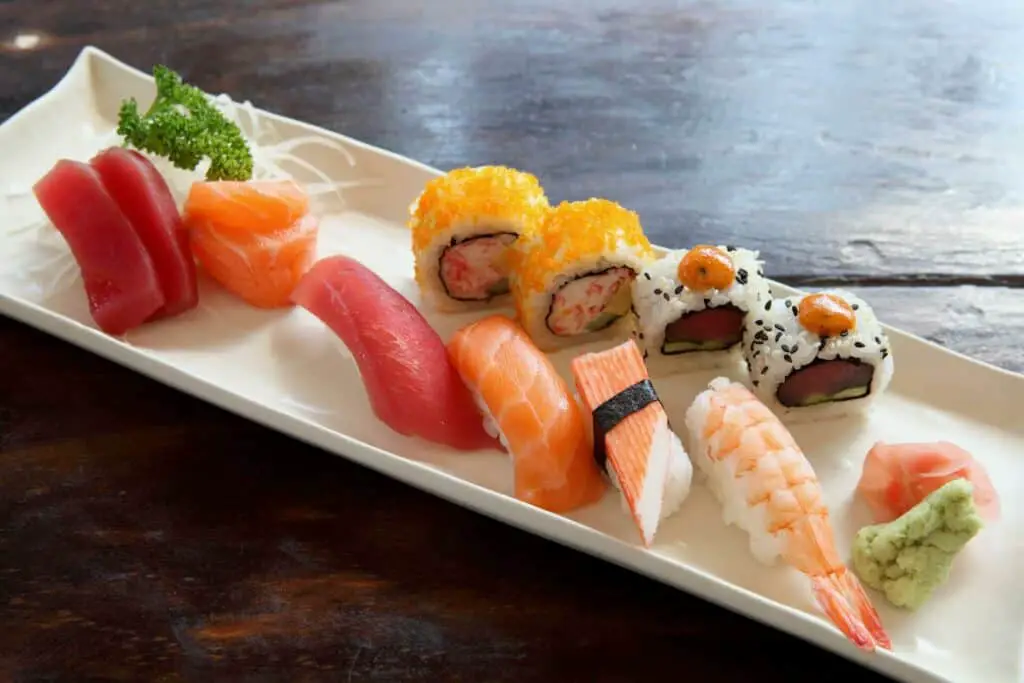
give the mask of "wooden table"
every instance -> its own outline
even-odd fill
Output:
[[[5,118],[53,85],[85,44],[94,44],[144,69],[163,61],[205,89],[249,98],[265,108],[324,126],[443,168],[491,161],[538,172],[553,200],[603,194],[639,211],[654,241],[673,247],[710,239],[761,248],[770,276],[795,285],[847,284],[868,298],[888,322],[1007,369],[1024,371],[1024,229],[1022,4],[992,0],[865,2],[598,0],[577,1],[401,0],[149,0],[8,0],[0,4],[0,117]],[[667,587],[499,524],[212,408],[14,322],[0,318],[0,678],[19,681],[663,681],[667,670],[694,681],[821,681],[823,673],[881,680],[843,660]]]

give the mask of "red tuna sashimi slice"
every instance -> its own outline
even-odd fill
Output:
[[[70,160],[60,160],[32,189],[43,210],[67,243],[81,270],[91,315],[100,329],[111,335],[119,335],[142,324],[164,305],[165,301],[154,266],[142,242],[111,196],[106,190],[97,171],[87,164]]]
[[[189,246],[189,238],[171,191],[164,178],[148,159],[138,152],[119,147],[112,147],[96,155],[90,162],[99,174],[108,192],[114,199],[138,235],[150,256],[156,271],[165,300],[165,306],[153,317],[167,317],[177,315],[193,308],[198,304],[198,294],[196,268]]]
[[[867,454],[857,490],[864,497],[877,522],[887,522],[899,517],[940,487],[955,479],[964,478],[972,484],[974,501],[980,515],[990,521],[996,521],[1000,516],[999,497],[985,469],[969,452],[949,442],[890,444],[880,442],[875,444]]]
[[[414,435],[461,450],[501,448],[499,442],[484,431],[482,414],[451,362],[442,339],[409,301],[361,263],[349,257],[339,255],[325,258],[315,263],[299,282],[292,294],[293,301],[317,317],[339,336],[354,357],[375,415],[396,432],[408,436]]]

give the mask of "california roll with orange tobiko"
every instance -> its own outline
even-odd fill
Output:
[[[574,345],[627,336],[633,325],[631,285],[640,272],[653,260],[655,255],[636,213],[606,199],[593,198],[583,201],[561,203],[550,211],[535,233],[522,236],[511,249],[511,290],[518,318],[536,345],[543,350],[552,351]]]
[[[412,236],[416,280],[424,301],[437,311],[458,312],[484,309],[508,304],[509,284],[508,249],[522,234],[534,231],[549,208],[548,200],[537,178],[527,173],[499,165],[457,169],[430,181],[410,208],[409,226]]]

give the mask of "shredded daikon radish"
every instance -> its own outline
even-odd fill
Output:
[[[293,179],[302,184],[312,199],[331,194],[344,204],[343,190],[355,187],[376,184],[380,181],[365,179],[335,180],[315,164],[297,155],[294,151],[302,147],[319,147],[342,156],[351,168],[356,166],[356,159],[342,144],[314,135],[305,135],[282,140],[272,120],[258,112],[250,101],[236,102],[225,93],[209,97],[216,107],[240,128],[253,157],[253,180]],[[78,277],[71,254],[63,240],[43,215],[5,232],[9,236],[33,235],[36,245],[56,252],[55,256],[40,266],[54,274],[54,279],[45,289],[51,291],[68,285],[68,277]],[[210,161],[204,158],[194,170],[176,168],[168,159],[142,151],[165,179],[180,209],[183,205],[193,182],[204,180]],[[125,144],[114,126],[99,134],[89,146],[94,153],[110,147]],[[4,189],[3,200],[24,200],[31,197],[31,187],[11,185]],[[92,154],[86,154],[79,160],[86,161]]]

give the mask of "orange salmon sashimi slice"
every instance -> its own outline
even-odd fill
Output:
[[[224,288],[253,306],[266,309],[292,306],[291,295],[299,281],[315,262],[319,223],[315,216],[308,213],[308,198],[303,189],[291,181],[215,181],[194,183],[185,204],[185,224],[189,232],[191,249],[202,268]]]
[[[591,454],[584,418],[565,381],[519,325],[506,316],[492,315],[461,328],[448,343],[448,351],[453,363],[512,457],[514,474],[514,496],[520,500],[555,513],[563,513],[595,502],[603,496],[607,486]]]
[[[670,427],[667,415],[651,383],[642,354],[633,339],[604,351],[584,354],[573,359],[571,366],[579,396],[592,419],[593,452],[597,464],[606,471],[624,498],[645,546],[651,545],[661,520],[675,512],[689,494],[693,470],[691,462],[680,440]]]

